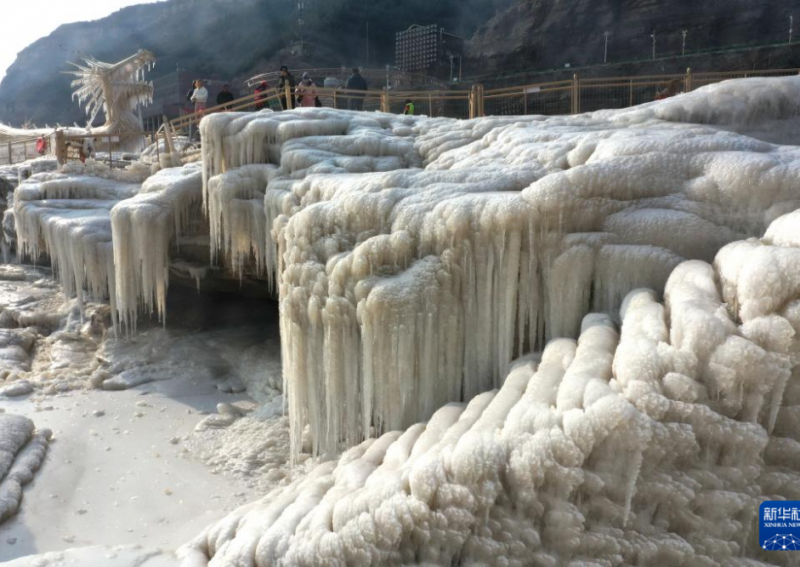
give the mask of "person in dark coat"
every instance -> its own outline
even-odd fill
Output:
[[[193,80],[189,89],[186,95],[186,99],[190,105],[184,107],[182,111],[184,115],[192,114],[193,110],[193,104],[192,97],[197,86],[198,80]]]
[[[216,100],[217,106],[226,105],[222,110],[229,110],[230,107],[228,103],[231,103],[234,99],[234,95],[230,91],[228,85],[224,85],[222,89],[217,96]]]
[[[349,78],[346,85],[346,89],[358,91],[366,91],[368,87],[367,82],[361,74],[359,68],[353,68],[353,73]],[[348,110],[363,110],[364,100],[365,95],[353,94],[352,93],[348,101]]]
[[[281,66],[280,71],[280,79],[278,87],[278,90],[280,94],[281,106],[284,110],[289,108],[288,106],[289,102],[286,97],[286,86],[288,85],[292,94],[295,92],[296,84],[294,76],[291,74],[286,66]]]

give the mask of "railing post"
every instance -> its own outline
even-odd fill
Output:
[[[629,82],[629,90],[630,88],[629,97],[629,107],[632,107],[634,104],[633,84],[633,80],[632,78]]]
[[[12,152],[12,145],[10,141],[9,141],[7,145],[8,155],[8,161],[9,165],[13,165]]]
[[[109,169],[113,168],[112,150],[111,139],[111,135],[107,135],[107,141],[108,161]]]
[[[528,89],[526,85],[524,88],[523,86],[523,115],[527,115],[528,101]]]
[[[473,85],[471,90],[469,94],[469,119],[474,119],[476,116],[476,92],[477,90],[476,85]]]
[[[383,87],[381,94],[381,112],[387,113],[391,112],[391,109],[389,99],[389,95],[387,87]]]
[[[693,90],[692,77],[691,68],[687,68],[686,72],[685,81],[685,92],[690,92]]]
[[[55,130],[55,150],[59,171],[66,162],[66,157],[67,150],[64,139],[64,132],[61,130]]]
[[[478,109],[479,117],[484,117],[485,115],[484,85],[480,84],[478,86],[478,98],[479,102]]]
[[[173,149],[172,138],[172,134],[169,121],[164,114],[163,120],[165,139],[165,151],[168,156],[170,161],[172,160]]]
[[[287,82],[285,86],[285,94],[287,110],[290,110],[294,108],[294,96],[290,84]]]
[[[577,74],[574,74],[572,84],[572,114],[580,114],[580,95],[579,78]]]

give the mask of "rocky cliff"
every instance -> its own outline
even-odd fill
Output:
[[[84,114],[71,99],[66,60],[77,60],[82,52],[102,60],[116,61],[144,47],[156,53],[158,65],[150,77],[155,78],[179,68],[195,71],[209,78],[240,79],[285,63],[295,66],[383,65],[394,61],[394,33],[415,24],[440,23],[446,30],[470,37],[465,75],[486,77],[521,70],[579,67],[603,62],[604,31],[609,31],[609,62],[649,59],[652,53],[651,32],[656,31],[658,56],[681,54],[681,30],[688,30],[686,49],[690,52],[744,44],[762,44],[788,41],[789,15],[798,0],[708,0],[702,3],[686,0],[547,0],[373,0],[305,0],[305,44],[311,47],[306,58],[292,57],[287,47],[298,40],[296,2],[292,0],[172,0],[126,8],[98,21],[65,25],[23,50],[0,85],[0,121],[14,126],[30,121],[39,125],[83,123]],[[781,64],[800,64],[783,58]],[[367,23],[370,31],[367,51]],[[747,66],[746,56],[739,63]]]
[[[29,120],[43,126],[44,122],[68,124],[85,121],[83,110],[70,100],[70,77],[61,73],[69,68],[67,61],[77,61],[83,52],[104,61],[117,61],[143,48],[153,51],[157,55],[158,64],[150,78],[174,71],[177,65],[211,75],[224,72],[228,77],[247,70],[261,53],[277,50],[281,44],[280,30],[285,27],[294,4],[292,0],[171,0],[167,2],[135,6],[123,9],[101,20],[63,25],[50,35],[35,42],[20,53],[0,85],[0,122],[19,124]]]
[[[543,69],[584,66],[603,62],[605,37],[604,32],[609,31],[608,60],[618,62],[652,58],[653,41],[651,35],[655,31],[657,56],[680,55],[682,50],[682,30],[686,30],[686,53],[745,45],[758,45],[787,42],[789,38],[789,15],[800,18],[796,0],[672,0],[666,2],[655,0],[523,0],[501,10],[476,32],[469,45],[470,66],[478,73],[506,72],[521,69]],[[800,31],[800,22],[796,22],[795,31]]]
[[[393,61],[395,32],[416,23],[438,22],[447,29],[470,36],[477,28],[510,0],[404,0],[400,3],[389,0],[305,0],[305,22],[304,41],[310,48],[310,55],[303,59],[293,58],[285,48],[299,39],[296,0],[169,0],[164,2],[128,7],[98,21],[64,25],[22,51],[0,85],[0,122],[16,125],[26,122],[71,124],[84,121],[84,114],[70,99],[69,77],[61,73],[68,69],[67,60],[76,61],[83,52],[104,61],[116,61],[143,48],[155,53],[159,65],[148,76],[153,79],[180,68],[197,72],[208,78],[218,77],[225,80],[246,77],[263,70],[272,70],[280,63],[317,66],[362,65],[380,66]],[[367,60],[366,37],[367,22],[370,30],[369,55]]]

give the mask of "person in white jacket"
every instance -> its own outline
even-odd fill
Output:
[[[199,80],[196,83],[196,87],[190,99],[194,102],[194,109],[196,113],[205,111],[208,98],[208,90],[204,86],[203,81]]]

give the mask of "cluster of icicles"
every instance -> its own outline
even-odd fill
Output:
[[[730,82],[664,103],[574,117],[488,118],[465,122],[311,110],[292,114],[218,115],[203,121],[204,195],[214,250],[239,272],[251,265],[279,288],[285,385],[292,427],[293,450],[332,455],[373,435],[410,426],[449,401],[467,400],[502,383],[512,359],[542,347],[552,337],[577,336],[582,318],[589,311],[614,312],[628,291],[645,286],[660,293],[670,272],[686,258],[710,261],[724,244],[762,233],[773,219],[798,207],[800,152],[729,131],[736,125],[760,123],[797,111],[800,81],[795,79]],[[728,123],[726,129],[685,122]],[[745,103],[731,103],[742,91]]]
[[[758,542],[757,516],[761,500],[797,500],[800,496],[800,283],[800,218],[796,212],[773,223],[764,240],[731,243],[718,254],[714,267],[698,259],[680,264],[667,280],[663,305],[653,290],[639,289],[628,293],[620,310],[621,327],[605,313],[584,316],[578,339],[551,340],[540,354],[517,359],[499,388],[437,409],[428,421],[366,441],[214,525],[183,549],[184,567],[246,565],[490,565],[583,566],[629,565],[694,566],[792,564],[791,554],[764,552]]]
[[[659,103],[626,110],[565,117],[488,118],[465,122],[308,108],[289,113],[216,114],[202,121],[203,166],[159,172],[135,198],[101,186],[82,196],[64,179],[36,179],[19,190],[17,236],[34,253],[41,239],[71,290],[109,291],[125,324],[131,325],[142,308],[163,313],[171,243],[202,206],[209,223],[211,261],[225,263],[234,277],[253,272],[275,288],[281,304],[282,355],[293,455],[305,450],[334,459],[213,527],[185,549],[187,565],[317,564],[323,557],[336,564],[468,563],[560,565],[690,565],[743,564],[760,553],[753,526],[759,499],[800,497],[800,383],[797,370],[800,323],[800,218],[800,147],[774,145],[746,135],[748,129],[800,113],[800,78],[731,81]],[[616,313],[621,306],[621,335],[612,317],[587,313]],[[78,244],[91,233],[102,246]]]
[[[165,170],[150,178],[134,198],[117,190],[98,202],[91,182],[72,179],[35,180],[21,191],[36,195],[18,200],[18,234],[24,250],[37,252],[41,235],[68,290],[110,294],[124,326],[134,327],[138,311],[157,311],[163,318],[169,274],[170,244],[202,206],[209,223],[211,262],[225,263],[235,278],[250,272],[273,286],[280,300],[285,388],[291,420],[293,455],[303,450],[331,456],[372,436],[426,419],[444,403],[469,399],[501,384],[513,359],[543,347],[548,339],[576,335],[586,312],[614,312],[628,291],[645,286],[660,293],[670,272],[685,259],[710,260],[725,243],[761,234],[773,219],[797,208],[800,155],[795,147],[777,146],[729,130],[791,115],[800,101],[800,79],[730,81],[663,102],[625,110],[564,117],[509,117],[462,121],[313,109],[287,113],[220,113],[204,119],[202,176],[194,166]],[[88,189],[65,194],[59,186],[71,183]]]

